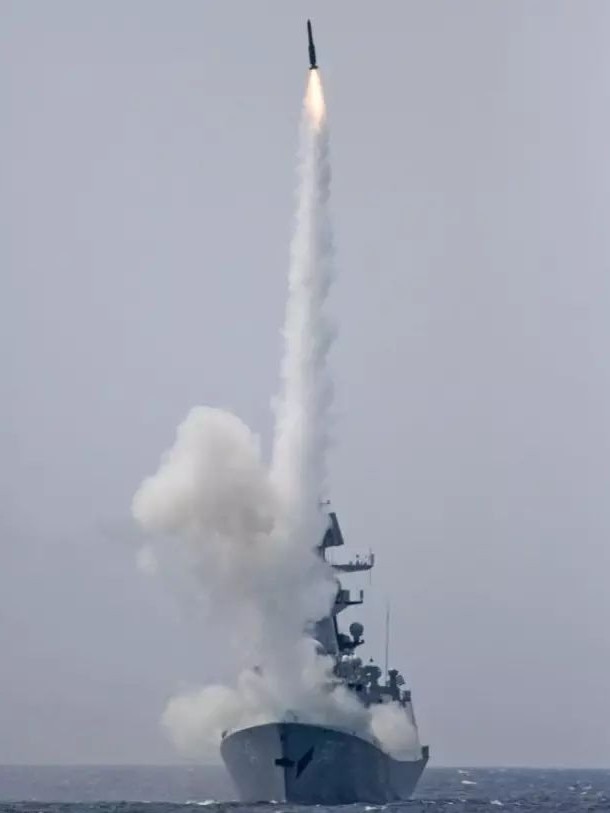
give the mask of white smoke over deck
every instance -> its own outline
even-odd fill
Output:
[[[143,482],[133,499],[133,516],[147,532],[176,538],[213,611],[252,642],[262,669],[249,669],[239,676],[236,687],[208,686],[171,699],[162,719],[177,747],[191,754],[216,755],[223,730],[282,719],[290,712],[303,721],[331,724],[388,739],[395,751],[412,746],[413,731],[397,708],[402,736],[392,721],[393,708],[374,718],[344,687],[330,688],[332,661],[317,654],[312,640],[303,636],[306,625],[329,612],[336,588],[329,567],[314,554],[314,546],[321,540],[325,521],[319,505],[326,491],[329,418],[332,388],[326,362],[333,335],[324,307],[332,279],[332,234],[328,209],[330,174],[326,118],[319,71],[310,71],[303,112],[297,222],[292,246],[284,336],[285,342],[271,467],[263,461],[259,440],[239,418],[225,411],[206,407],[195,407],[178,428],[175,443],[163,457],[157,473]],[[147,571],[155,569],[148,549],[140,560]]]

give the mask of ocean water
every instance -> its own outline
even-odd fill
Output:
[[[224,770],[219,767],[66,767],[0,766],[0,813],[189,813],[206,809],[206,813],[270,813],[296,813],[300,808],[284,804],[264,805],[245,805],[229,801],[234,794]],[[412,801],[383,806],[359,805],[332,809],[357,813],[375,813],[382,810],[412,813],[457,813],[551,811],[561,813],[581,811],[610,811],[610,770],[552,770],[427,768]],[[302,811],[315,810],[323,812],[324,808],[301,808]]]

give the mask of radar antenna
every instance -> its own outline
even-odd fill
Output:
[[[390,633],[390,606],[389,601],[386,606],[386,613],[385,636],[385,674],[388,675],[389,657]]]

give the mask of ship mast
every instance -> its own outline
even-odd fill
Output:
[[[385,640],[385,655],[384,674],[388,675],[389,659],[390,628],[390,606],[388,601],[386,608]]]
[[[334,602],[329,615],[315,623],[313,630],[313,634],[324,654],[328,654],[338,659],[343,655],[353,653],[354,649],[362,644],[363,640],[357,635],[349,636],[340,632],[337,623],[337,615],[348,607],[362,604],[364,600],[364,591],[353,594],[349,589],[345,589],[337,575],[335,580],[337,589]],[[318,553],[325,562],[327,548],[342,546],[345,544],[342,532],[335,511],[328,510],[327,514],[328,522],[327,528],[320,543],[317,547]],[[370,571],[374,565],[374,556],[372,552],[366,557],[357,556],[352,560],[338,564],[328,561],[329,565],[336,574],[350,574],[359,572]],[[328,507],[330,503],[326,502],[323,506]]]

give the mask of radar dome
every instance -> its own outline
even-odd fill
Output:
[[[354,622],[349,626],[349,631],[351,635],[355,641],[359,641],[362,637],[364,629],[362,624],[358,622]]]

